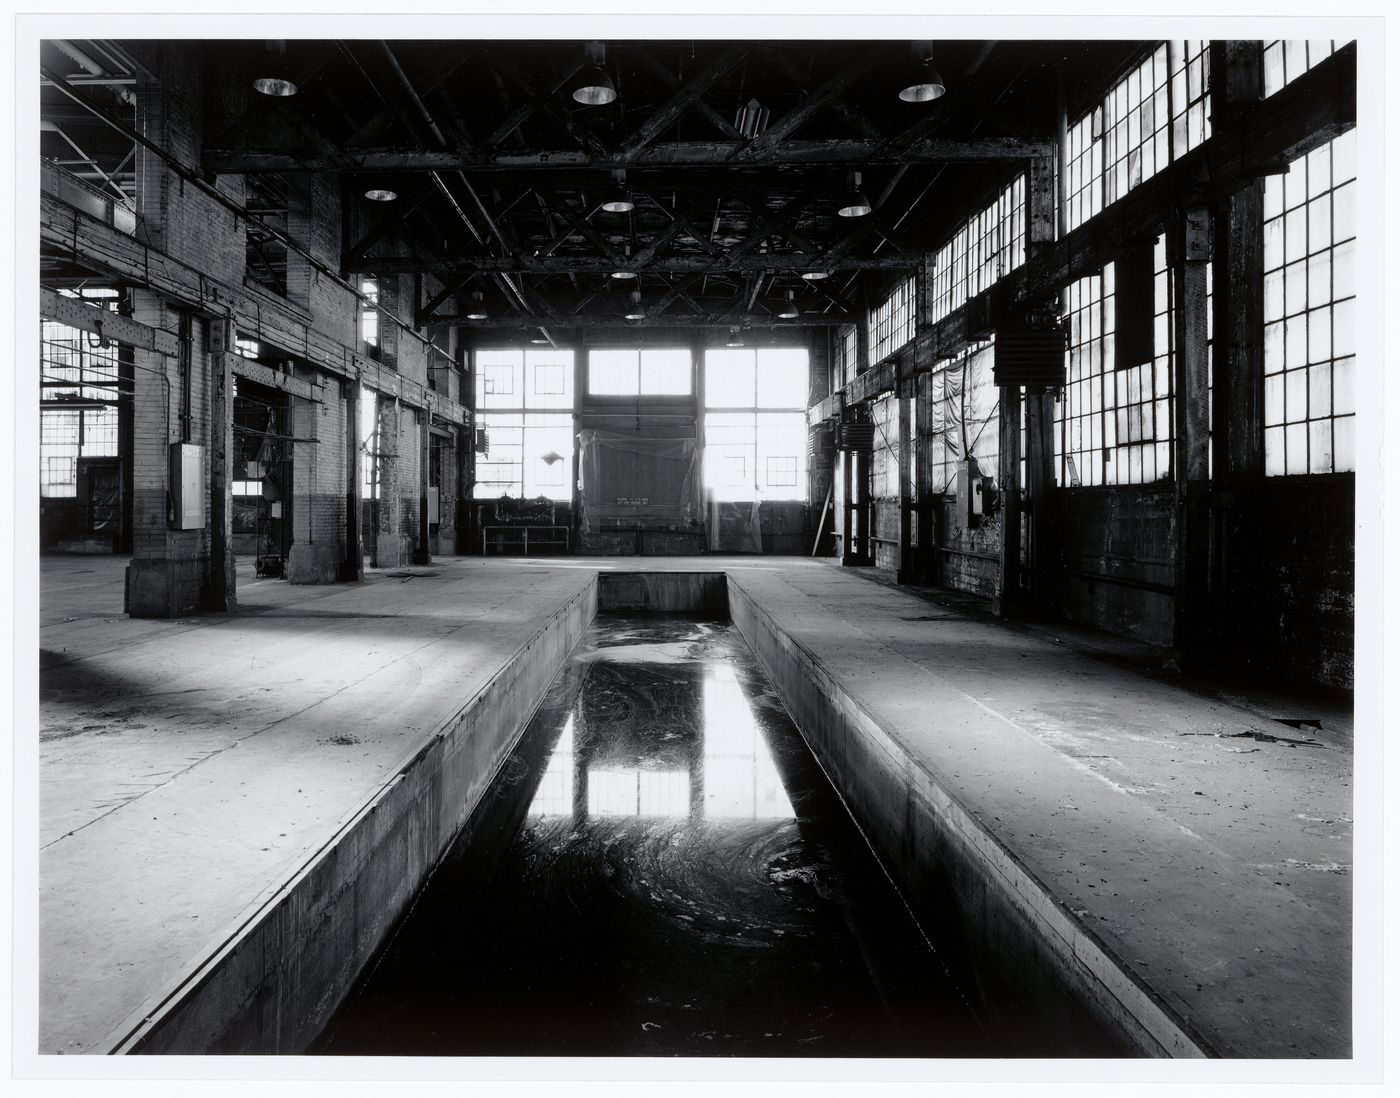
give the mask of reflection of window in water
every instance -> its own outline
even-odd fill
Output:
[[[693,765],[704,769],[699,777],[704,793],[704,818],[718,820],[751,819],[789,819],[795,816],[769,749],[731,666],[707,667],[699,700],[703,739]],[[691,814],[692,773],[684,770],[618,766],[585,767],[587,813],[596,817],[685,817]],[[545,768],[529,811],[532,816],[570,816],[575,808],[575,782],[580,772],[575,763],[574,715],[570,714]]]
[[[721,665],[707,670],[703,699],[705,806],[705,818],[792,818],[794,813],[783,787],[767,743],[762,734],[731,666]]]

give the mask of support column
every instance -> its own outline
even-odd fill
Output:
[[[895,405],[898,417],[899,441],[898,450],[899,472],[899,510],[898,521],[899,553],[896,581],[902,583],[915,582],[917,570],[914,565],[914,512],[916,501],[912,474],[913,456],[913,441],[910,430],[913,407],[914,378],[907,373],[902,355],[899,361],[896,387],[897,399]]]
[[[416,565],[431,565],[430,538],[430,517],[428,513],[428,499],[430,483],[431,438],[431,410],[425,407],[416,416],[419,438],[419,522],[418,538],[413,559]]]
[[[1211,550],[1209,497],[1210,423],[1206,273],[1210,255],[1211,219],[1207,210],[1192,207],[1173,228],[1176,344],[1175,367],[1175,469],[1177,526],[1173,646],[1182,668],[1202,662],[1211,644],[1209,579]]]
[[[1214,616],[1214,640],[1219,652],[1234,651],[1235,622],[1245,619],[1247,608],[1240,605],[1232,584],[1234,531],[1241,520],[1236,509],[1236,494],[1264,476],[1263,425],[1264,331],[1263,180],[1256,180],[1221,202],[1215,211],[1212,236],[1213,280],[1214,360],[1211,507],[1210,606]],[[1259,41],[1212,42],[1210,60],[1212,72],[1223,73],[1223,79],[1213,80],[1211,114],[1227,127],[1242,106],[1262,99],[1262,50]]]
[[[1056,607],[1060,554],[1057,533],[1058,500],[1055,494],[1054,463],[1054,393],[1043,389],[1025,393],[1026,483],[1024,487],[1029,504],[1028,520],[1031,599],[1042,613]],[[1052,245],[1056,237],[1060,213],[1056,201],[1056,161],[1054,156],[1032,158],[1028,174],[1027,207],[1027,258],[1033,257]],[[1035,305],[1054,316],[1060,312],[1060,300],[1052,299]]]
[[[232,364],[236,334],[232,319],[215,317],[209,321],[209,361],[210,387],[208,427],[209,509],[210,553],[207,579],[201,595],[201,604],[206,609],[236,612],[236,579],[232,535],[232,493],[233,417],[232,413],[233,395]]]
[[[1015,386],[1002,386],[1000,390],[999,421],[999,459],[998,480],[1001,486],[1002,508],[1002,523],[999,613],[1004,617],[1015,613],[1021,602],[1020,580],[1021,572],[1020,557],[1021,545],[1020,432],[1021,389]]]
[[[847,566],[859,563],[856,550],[855,511],[856,504],[853,495],[855,456],[850,450],[837,450],[837,460],[839,464],[842,481],[841,535],[842,539],[841,552],[841,564]]]
[[[340,566],[339,579],[346,582],[357,582],[363,578],[363,550],[360,531],[361,505],[361,458],[359,441],[360,397],[360,385],[357,377],[342,382],[346,422],[344,434],[346,479],[345,486],[346,509],[345,522],[345,554]]]
[[[853,478],[857,495],[856,507],[855,548],[856,563],[863,565],[871,564],[873,558],[870,537],[872,516],[871,512],[872,502],[870,478],[873,451],[862,451],[852,454],[855,466]]]
[[[927,371],[920,371],[915,378],[914,467],[914,487],[913,492],[916,509],[916,546],[914,569],[921,581],[926,582],[934,573],[936,565],[933,548],[934,538],[934,518],[931,482],[931,408],[932,374]]]

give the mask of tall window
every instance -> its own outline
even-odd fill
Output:
[[[872,364],[879,362],[911,340],[915,333],[916,316],[915,307],[915,279],[911,277],[898,285],[884,302],[871,312],[869,319],[869,334],[870,360]]]
[[[40,415],[40,496],[56,498],[77,496],[77,464],[80,457],[112,457],[118,455],[118,351],[115,345],[102,347],[97,336],[47,319],[41,326],[42,404]],[[115,310],[117,290],[98,289],[77,292],[67,291],[67,296],[81,296]]]
[[[1339,42],[1328,40],[1274,40],[1266,43],[1263,52],[1264,93],[1266,97],[1274,94],[1287,84],[1335,52]]]
[[[713,349],[705,353],[704,482],[717,499],[729,501],[807,499],[807,428],[805,411],[809,392],[809,357],[806,349],[768,348],[760,349]]]
[[[1143,349],[1120,360],[1115,345],[1120,322],[1116,286],[1118,264],[1108,264],[1102,274],[1078,280],[1068,288],[1071,337],[1065,394],[1060,406],[1057,445],[1059,483],[1066,485],[1139,484],[1168,479],[1172,476],[1172,340],[1170,276],[1162,237],[1153,245],[1150,299],[1141,303],[1144,310],[1150,305],[1151,313],[1130,323],[1150,325],[1150,338],[1140,344]]]
[[[588,392],[590,396],[645,396],[688,395],[692,392],[691,375],[692,365],[691,352],[685,348],[673,349],[620,349],[590,350],[588,360]]]
[[[1355,131],[1351,131],[1291,163],[1286,175],[1266,178],[1264,242],[1265,371],[1264,444],[1266,472],[1271,475],[1349,471],[1354,469],[1355,238],[1356,234]]]
[[[373,278],[363,278],[360,283],[360,291],[363,297],[360,312],[360,337],[366,345],[377,348],[379,343],[379,313],[378,309],[379,291],[377,280]]]
[[[935,255],[932,278],[932,319],[942,319],[1025,261],[1026,196],[1026,175],[1020,175],[1000,193],[995,201],[969,219]]]
[[[1066,177],[1063,193],[1069,229],[1077,228],[1103,209],[1207,139],[1212,132],[1209,111],[1209,43],[1203,40],[1175,40],[1158,45],[1134,70],[1115,84],[1101,103],[1080,117],[1068,130],[1066,150]]]
[[[475,354],[478,422],[487,432],[488,450],[477,458],[474,498],[487,499],[504,496],[532,499],[540,497],[563,501],[571,499],[574,444],[574,359],[572,350],[481,350]]]

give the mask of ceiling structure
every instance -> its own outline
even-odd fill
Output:
[[[1062,102],[1071,113],[1101,91],[1143,44],[1111,41],[759,42],[294,41],[206,43],[203,176],[246,175],[253,236],[275,242],[285,196],[304,191],[309,173],[335,173],[348,203],[342,269],[348,275],[424,275],[416,319],[482,328],[611,326],[630,314],[653,326],[843,323],[860,315],[863,291],[907,274],[973,210],[1054,142]],[[111,121],[133,125],[139,50],[101,41],[44,43],[44,153],[115,197],[134,195],[134,144]],[[929,103],[900,99],[919,55],[930,51],[948,91]],[[585,106],[570,94],[599,63],[617,96],[609,103]],[[274,96],[253,91],[253,79],[270,76],[293,82],[297,94]],[[855,188],[867,196],[870,213],[849,218],[838,212]],[[250,255],[250,264],[278,262],[274,246]],[[622,189],[632,209],[605,208]],[[390,192],[388,202],[365,198],[368,191]]]

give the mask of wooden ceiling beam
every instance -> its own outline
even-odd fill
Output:
[[[674,125],[684,114],[695,108],[705,94],[730,72],[744,61],[750,51],[742,48],[728,50],[705,67],[698,75],[675,91],[671,99],[648,118],[621,146],[618,153],[619,159],[629,163],[634,162],[643,150]]]
[[[874,228],[863,227],[840,241],[833,249],[811,255],[776,253],[710,256],[706,255],[671,255],[657,258],[643,268],[631,261],[626,267],[640,274],[710,274],[799,271],[814,269],[869,270],[913,270],[919,258],[910,256],[848,256],[848,251]],[[551,256],[524,254],[511,257],[485,256],[450,259],[439,262],[425,258],[397,257],[362,259],[351,265],[350,270],[384,274],[424,272],[446,277],[472,273],[519,273],[537,275],[557,275],[609,273],[619,268],[619,261],[605,256]]]
[[[506,151],[408,150],[394,148],[350,149],[319,153],[300,148],[215,147],[206,150],[203,160],[205,170],[217,174],[259,172],[426,172],[459,169],[483,172],[576,169],[605,171],[619,168],[746,167],[852,167],[922,163],[976,163],[1022,161],[1055,154],[1054,142],[1030,142],[1016,138],[951,139],[920,137],[906,143],[897,137],[885,142],[844,139],[789,140],[759,149],[734,141],[660,143],[645,148],[630,162],[592,142],[595,151],[514,149]],[[754,150],[741,160],[737,156],[747,148]]]

